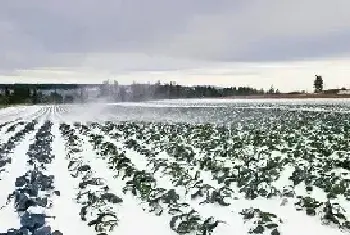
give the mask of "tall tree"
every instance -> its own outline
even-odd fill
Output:
[[[323,80],[322,76],[318,75],[315,75],[314,86],[314,91],[315,93],[319,93],[323,91]]]

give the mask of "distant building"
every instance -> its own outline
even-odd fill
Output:
[[[349,95],[350,93],[350,89],[340,89],[338,92],[338,94],[343,95]]]
[[[323,90],[323,93],[328,94],[339,94],[340,89],[326,89],[328,90]]]

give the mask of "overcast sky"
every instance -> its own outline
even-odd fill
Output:
[[[0,82],[18,81],[25,82],[99,82],[104,79],[115,79],[125,83],[130,83],[134,80],[139,81],[173,80],[185,84],[214,84],[231,86],[240,85],[268,88],[273,84],[282,90],[305,89],[312,90],[312,81],[315,74],[323,74],[326,86],[333,87],[350,86],[349,76],[350,64],[350,0],[251,0],[247,1],[225,0],[45,0],[32,1],[5,0],[0,2]]]

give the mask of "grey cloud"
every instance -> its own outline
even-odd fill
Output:
[[[350,41],[350,30],[348,31],[344,31],[334,32],[330,34],[324,35],[320,38],[316,37],[311,37],[297,38],[299,37],[282,38],[271,41],[270,39],[266,39],[253,44],[241,55],[237,55],[228,53],[222,53],[218,59],[222,61],[249,61],[253,62],[266,61],[301,61],[307,59],[313,60],[318,58],[337,57],[350,52],[350,46],[348,42]]]
[[[186,28],[186,24],[194,15],[209,13],[220,5],[210,3],[213,1],[166,1],[160,0],[146,1],[140,0],[132,1],[115,1],[107,0],[102,2],[89,0],[85,1],[73,1],[64,0],[57,2],[50,1],[37,5],[32,3],[22,4],[14,3],[10,5],[3,7],[2,11],[24,34],[28,34],[35,38],[49,51],[62,53],[71,52],[128,52],[143,51],[154,44],[163,40],[166,40]]]
[[[347,44],[350,28],[350,16],[348,12],[350,1],[304,1],[298,0],[289,2],[281,1],[256,1],[233,14],[230,8],[224,10],[219,14],[206,15],[189,22],[189,29],[186,34],[180,35],[172,41],[169,52],[182,56],[200,57],[214,60],[235,61],[291,60],[295,59],[334,55],[340,51],[350,53]]]
[[[95,0],[26,1],[13,0],[0,2],[0,67],[4,70],[11,70],[17,68],[86,66],[119,72],[124,71],[171,70],[186,69],[212,62],[291,60],[332,56],[350,52],[348,43],[350,35],[350,15],[348,11],[350,4],[349,0],[329,0],[261,1],[246,1],[224,0],[220,1],[204,0],[146,0],[109,0],[99,1]]]

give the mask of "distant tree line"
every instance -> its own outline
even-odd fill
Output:
[[[211,86],[184,86],[177,84],[173,82],[161,84],[159,80],[156,84],[138,84],[134,82],[132,85],[123,86],[115,85],[118,83],[110,84],[106,82],[103,83],[100,88],[100,97],[108,97],[115,101],[138,101],[154,99],[166,99],[189,98],[217,98],[221,97],[244,96],[254,95],[265,94],[265,91],[262,89],[257,89],[249,87],[237,87],[223,88]],[[278,88],[276,91],[272,86],[271,89],[266,92],[267,93],[279,93]]]
[[[130,85],[120,85],[115,81],[113,85],[106,82],[102,84],[87,84],[83,85],[73,84],[0,84],[0,105],[28,104],[42,104],[63,103],[84,102],[85,100],[83,92],[84,88],[94,88],[99,89],[99,95],[95,98],[102,98],[113,101],[139,101],[159,99],[194,98],[213,98],[239,96],[244,96],[279,93],[278,89],[276,90],[272,87],[265,92],[263,89],[257,89],[249,87],[230,87],[223,88],[211,86],[185,86],[177,84],[173,82],[161,84],[159,80],[156,84],[139,84],[134,82]],[[66,91],[68,90],[75,90],[74,95],[66,95],[58,91]]]
[[[77,100],[81,101],[81,97],[75,97],[71,95],[63,95],[56,91],[57,87],[62,90],[70,90],[74,89],[78,90],[80,89],[77,85],[71,84],[57,84],[60,86],[55,86],[52,84],[10,84],[8,85],[4,84],[0,84],[0,91],[1,89],[0,98],[0,105],[4,106],[8,105],[25,104],[42,104],[65,103],[71,103]]]
[[[219,88],[211,86],[201,86],[199,85],[192,87],[177,85],[171,82],[168,84],[163,84],[163,85],[158,82],[155,87],[154,98],[211,98],[220,97],[241,96],[245,96],[259,94],[264,94],[264,90],[260,88],[260,90],[248,87],[241,87]]]
[[[240,96],[246,96],[268,94],[279,94],[281,91],[272,87],[266,91],[249,87],[227,87],[223,88],[219,87],[199,85],[195,86],[185,86],[177,84],[173,82],[161,84],[159,80],[156,84],[139,84],[134,82],[130,85],[119,85],[117,81],[109,85],[109,81],[105,81],[101,84],[0,84],[0,105],[24,104],[63,103],[84,102],[84,98],[83,89],[88,88],[99,89],[99,95],[95,98],[101,98],[113,101],[139,101],[157,99],[197,98],[214,98]],[[314,92],[319,93],[323,92],[323,80],[321,75],[315,75],[314,86]],[[73,95],[64,95],[56,90],[76,90],[77,92]]]

